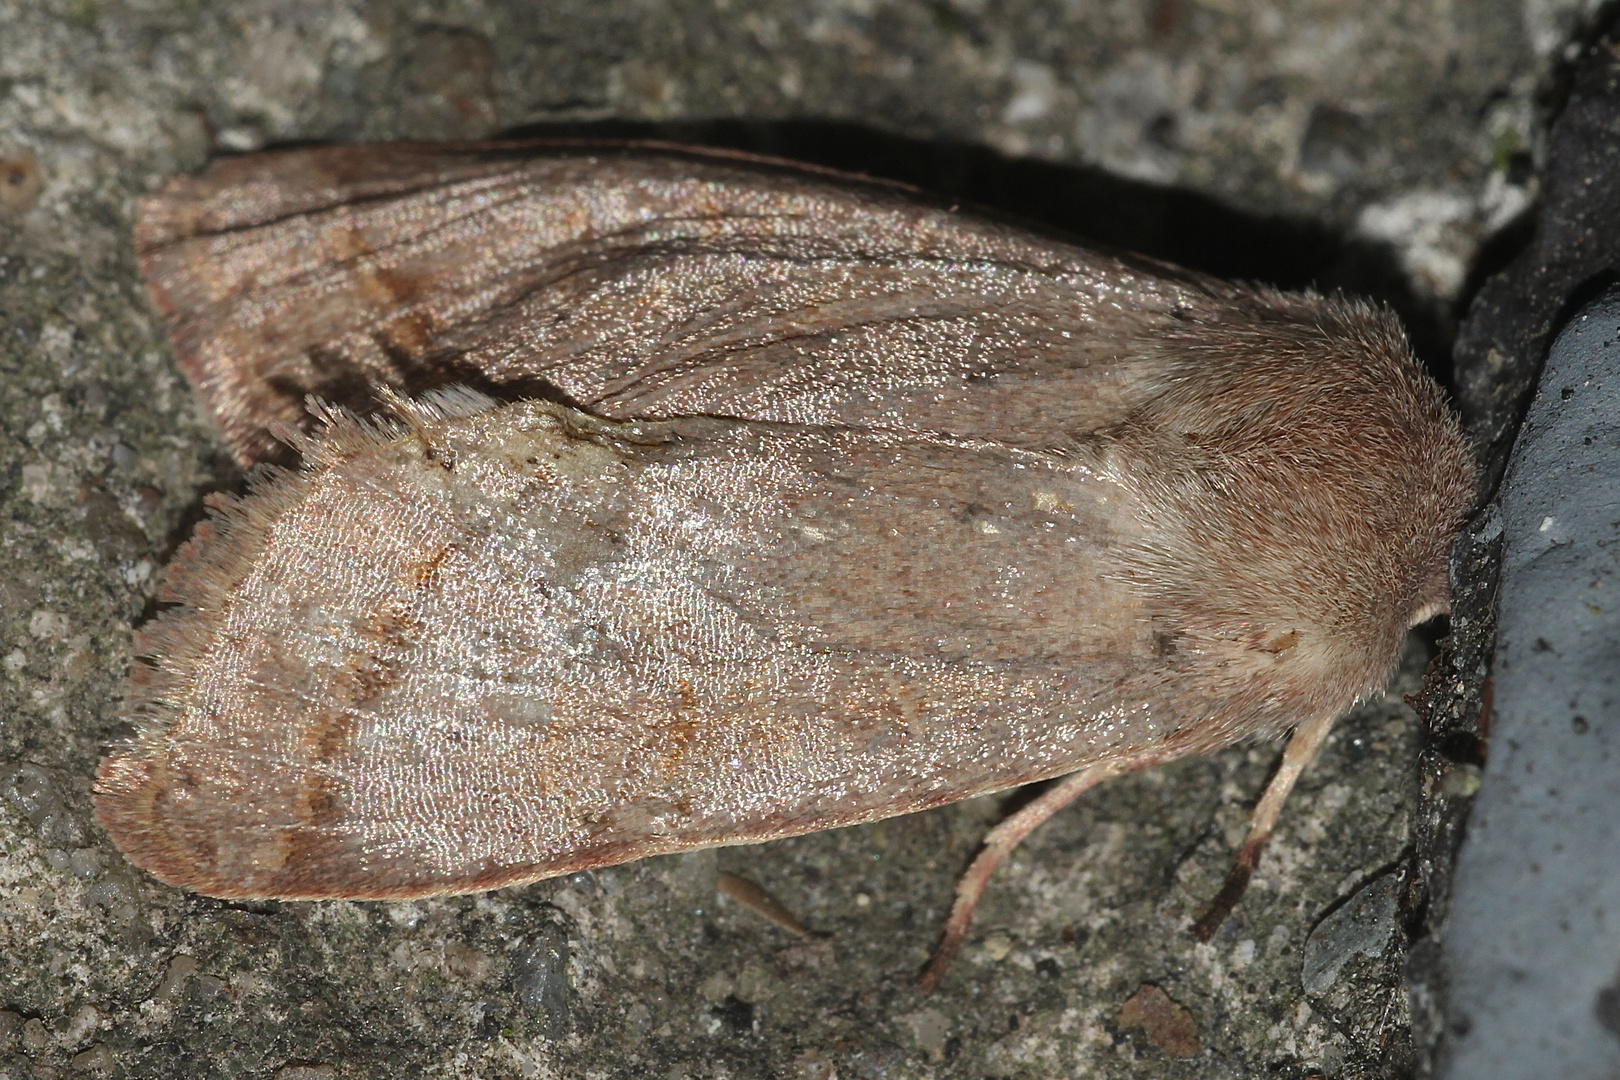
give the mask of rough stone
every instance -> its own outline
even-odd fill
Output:
[[[1620,653],[1620,614],[1614,546],[1620,538],[1620,468],[1616,420],[1620,413],[1620,288],[1613,288],[1575,315],[1555,341],[1515,447],[1499,501],[1505,533],[1489,756],[1456,868],[1454,907],[1444,937],[1449,978],[1447,1080],[1501,1080],[1530,1075],[1556,1075],[1567,1080],[1606,1080],[1620,1073],[1620,1043],[1601,1025],[1602,998],[1620,963],[1620,932],[1609,913],[1620,907],[1620,803],[1613,777],[1620,760],[1620,710],[1614,698],[1615,659]]]
[[[1543,204],[1503,270],[1485,280],[1470,305],[1455,350],[1457,400],[1484,467],[1479,481],[1482,502],[1495,495],[1554,334],[1577,309],[1615,281],[1614,240],[1620,236],[1620,185],[1614,165],[1620,121],[1620,69],[1615,55],[1616,31],[1613,26],[1592,28],[1583,40],[1565,47],[1571,64],[1558,78],[1554,121],[1546,138]],[[1406,962],[1419,1075],[1428,1075],[1445,1059],[1454,1036],[1447,1014],[1451,989],[1444,940],[1454,898],[1453,867],[1487,760],[1488,729],[1505,522],[1495,503],[1488,503],[1453,551],[1451,635],[1416,705],[1423,722],[1413,829],[1417,884],[1405,909],[1414,913],[1416,938]]]
[[[1341,906],[1324,918],[1306,939],[1302,969],[1302,984],[1309,995],[1322,995],[1330,990],[1344,965],[1359,955],[1376,958],[1381,956],[1395,933],[1395,919],[1401,883],[1397,874],[1386,874],[1361,888]]]
[[[1150,1044],[1172,1058],[1189,1058],[1196,1055],[1200,1047],[1196,1022],[1189,1010],[1175,1002],[1159,986],[1143,985],[1120,1008],[1117,1021],[1122,1029],[1140,1031]]]

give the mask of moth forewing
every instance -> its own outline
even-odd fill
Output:
[[[311,455],[324,465],[273,479],[232,512],[257,544],[248,559],[218,553],[174,590],[189,607],[164,619],[162,637],[209,644],[207,659],[172,652],[143,711],[156,717],[138,745],[103,769],[101,811],[126,851],[185,851],[152,869],[165,879],[220,896],[397,896],[462,891],[713,843],[761,839],[903,813],[1161,747],[1174,721],[1149,706],[1179,674],[1157,657],[1142,597],[1109,566],[1113,544],[1096,477],[1058,456],[912,433],[706,420],[613,424],[541,402],[466,413],[464,397],[449,414],[418,405],[411,428],[377,440],[348,423]]]
[[[1197,278],[1038,236],[926,198],[912,189],[733,154],[668,147],[543,143],[482,146],[329,147],[225,159],[200,177],[179,179],[144,200],[135,240],[156,304],[168,318],[177,355],[241,461],[291,460],[269,431],[274,422],[307,426],[306,395],[371,412],[378,383],[406,393],[468,380],[509,394],[548,389],[598,413],[621,418],[716,414],[794,422],[874,423],[978,435],[1024,446],[1044,446],[1098,426],[1142,380],[1118,361],[1141,358],[1141,338],[1164,332],[1202,296]],[[1030,376],[1053,391],[1037,404],[1020,384]]]

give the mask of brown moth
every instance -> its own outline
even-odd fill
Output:
[[[1460,431],[1390,315],[1357,302],[1234,286],[1140,259],[1098,253],[884,184],[742,155],[643,145],[511,144],[307,149],[227,160],[144,201],[136,244],[179,358],[241,462],[303,462],[258,473],[244,498],[223,498],[171,566],[162,599],[179,604],[141,632],[128,709],[138,733],[101,765],[98,816],[128,857],[164,881],[218,897],[401,898],[487,889],[668,852],[770,839],[912,812],[1038,780],[1074,774],[994,831],[966,878],[927,985],[938,983],[995,862],[1035,825],[1098,780],[1257,736],[1296,731],[1206,933],[1236,899],[1287,793],[1341,711],[1386,680],[1406,629],[1448,606],[1446,554],[1471,499],[1472,469]]]

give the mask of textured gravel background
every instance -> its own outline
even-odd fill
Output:
[[[1575,2],[1107,2],[728,2],[103,4],[93,0],[0,0],[0,795],[0,1076],[263,1077],[504,1076],[629,1077],[1378,1077],[1401,1074],[1412,1051],[1402,979],[1416,723],[1405,705],[1430,648],[1415,638],[1404,676],[1345,722],[1297,794],[1246,901],[1210,946],[1186,938],[1185,923],[1218,885],[1276,748],[1243,749],[1115,784],[1045,826],[997,877],[959,967],[931,1000],[910,989],[948,903],[953,878],[1005,804],[993,799],[859,829],[641,864],[480,897],[412,904],[222,904],[166,890],[127,866],[93,823],[87,790],[101,746],[115,736],[130,629],[149,609],[159,566],[195,520],[204,491],[235,485],[145,306],[127,239],[132,196],[212,155],[288,140],[473,137],[521,125],[649,132],[737,143],[881,171],[1222,272],[1366,287],[1400,306],[1430,356],[1443,356],[1452,310],[1534,200],[1539,99],[1581,14]],[[798,941],[714,894],[719,869],[763,884],[822,936]]]

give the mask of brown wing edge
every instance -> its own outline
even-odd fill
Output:
[[[923,207],[1019,230],[1036,239],[1119,261],[1131,269],[1217,296],[1233,288],[1221,279],[1149,256],[1096,243],[1019,215],[936,193],[904,182],[746,151],[648,140],[578,139],[532,139],[449,143],[390,142],[290,148],[215,159],[198,174],[176,176],[138,200],[134,237],[139,264],[158,312],[169,319],[176,310],[154,273],[156,256],[165,248],[189,239],[255,227],[356,199],[403,195],[440,184],[444,166],[451,163],[520,162],[539,156],[573,154],[686,160],[706,165],[731,166]],[[206,218],[209,200],[248,184],[275,181],[293,189],[287,177],[312,172],[330,177],[329,184],[295,186],[305,197],[289,200],[269,214],[246,215],[239,200],[227,199],[217,220]]]
[[[295,837],[301,857],[275,873],[245,881],[220,875],[206,858],[208,852],[187,844],[168,829],[162,805],[169,777],[161,746],[142,744],[112,753],[100,764],[94,786],[96,817],[123,853],[134,864],[167,885],[225,900],[404,900],[479,892],[709,845],[705,839],[652,847],[644,843],[604,844],[574,852],[573,857],[541,865],[500,866],[462,878],[416,878],[361,868],[362,856],[339,840],[312,828],[299,831]]]
[[[128,860],[164,883],[221,899],[346,900],[398,900],[477,892],[715,844],[710,836],[596,843],[548,863],[493,867],[459,878],[418,878],[409,867],[367,857],[316,823],[283,834],[297,854],[281,868],[247,880],[220,875],[216,861],[218,833],[192,827],[190,839],[174,827],[164,806],[180,778],[172,774],[167,742],[170,724],[188,696],[195,673],[206,663],[235,589],[265,553],[265,538],[279,518],[306,498],[316,479],[344,457],[408,435],[431,439],[429,426],[485,410],[498,404],[474,391],[456,387],[412,400],[386,394],[391,413],[380,419],[359,418],[339,409],[317,408],[318,429],[309,435],[287,428],[281,434],[303,457],[301,469],[262,467],[254,473],[244,496],[215,495],[208,500],[208,516],[172,559],[158,595],[162,602],[176,604],[137,631],[123,717],[137,728],[133,737],[109,747],[92,787],[96,818]],[[739,838],[738,842],[757,842],[821,828],[815,822],[790,822]],[[948,792],[921,799],[917,810],[949,802],[962,795]]]
[[[774,173],[941,207],[955,207],[959,203],[904,183],[746,151],[686,145],[650,140],[574,139],[535,139],[457,143],[390,142],[291,148],[215,159],[199,173],[174,177],[138,201],[134,246],[143,259],[154,251],[186,239],[261,226],[285,218],[355,200],[402,195],[437,186],[447,165],[517,163],[543,156],[594,155],[625,157],[646,156],[743,167],[755,172]],[[283,184],[288,196],[254,214],[236,199],[212,208],[211,199],[253,183]],[[327,182],[310,183],[312,176]]]
[[[100,765],[92,788],[97,819],[129,859],[164,882],[219,896],[246,896],[202,871],[195,851],[166,827],[162,805],[170,782],[166,738],[170,723],[188,693],[196,671],[207,662],[210,648],[227,610],[232,593],[261,557],[270,527],[288,509],[303,501],[317,472],[338,457],[398,435],[405,427],[391,420],[369,421],[329,410],[321,413],[322,428],[312,437],[289,432],[306,454],[306,466],[298,471],[265,466],[254,471],[244,496],[213,495],[207,501],[208,516],[176,553],[166,571],[157,599],[177,606],[158,615],[136,632],[123,717],[135,726],[135,736],[112,746]]]
[[[1134,269],[1202,289],[1225,290],[1227,281],[1156,258],[1102,244],[1016,213],[946,195],[902,181],[743,150],[649,140],[593,138],[538,138],[440,143],[403,141],[294,147],[215,158],[198,173],[175,176],[137,201],[135,248],[147,278],[149,253],[186,239],[258,226],[353,199],[401,195],[435,186],[437,178],[415,184],[405,180],[450,163],[519,162],[545,155],[644,156],[736,167],[927,207],[1016,229],[1038,239],[1121,260]],[[229,217],[206,223],[199,214],[209,198],[248,183],[271,181],[316,167],[333,182],[303,189],[320,196],[289,202],[270,215]],[[242,206],[232,200],[224,209],[240,215]]]
[[[709,836],[654,842],[600,843],[572,851],[569,856],[543,864],[500,866],[462,877],[412,879],[367,869],[354,873],[362,859],[356,851],[328,841],[322,858],[300,862],[297,867],[249,885],[211,872],[186,845],[164,830],[158,796],[162,763],[149,755],[115,754],[102,761],[94,788],[97,819],[132,863],[165,884],[222,900],[321,901],[399,901],[468,894],[515,886],[648,858],[714,847],[761,843],[836,827],[853,826],[883,815],[873,815],[831,826],[820,822],[800,822],[719,841]],[[925,812],[984,792],[941,791],[904,809],[901,813]],[[1144,755],[1144,768],[1159,758]],[[1020,785],[1017,780],[995,790]],[[332,872],[334,863],[344,872]]]

